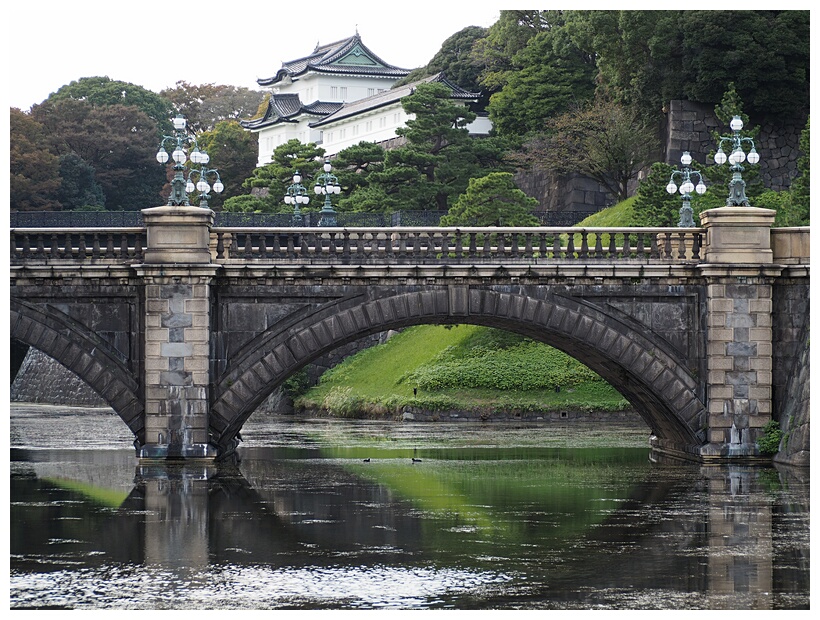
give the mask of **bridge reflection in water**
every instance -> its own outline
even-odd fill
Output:
[[[808,605],[808,481],[796,478],[794,469],[652,465],[643,449],[562,450],[558,449],[429,449],[415,466],[401,451],[367,463],[316,448],[245,448],[241,465],[130,466],[124,452],[56,451],[49,455],[13,450],[16,474],[12,476],[12,608],[55,602],[74,607],[207,608],[367,608],[400,607],[569,608],[657,608],[764,609]],[[120,486],[133,477],[133,488],[116,508],[102,508],[87,490],[107,479],[109,485]],[[67,491],[65,461],[86,477],[84,491]],[[35,504],[49,502],[47,523],[38,528],[27,516],[39,514]],[[49,581],[36,595],[38,575]]]

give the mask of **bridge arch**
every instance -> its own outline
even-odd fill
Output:
[[[91,387],[110,405],[140,441],[144,441],[144,409],[137,381],[128,369],[122,355],[97,335],[55,308],[38,306],[13,298],[10,302],[11,318],[11,337],[46,354],[70,370]]]
[[[637,410],[661,442],[676,449],[692,452],[705,442],[706,408],[697,394],[702,387],[677,354],[663,341],[581,300],[550,293],[537,297],[522,291],[508,292],[462,286],[452,286],[435,289],[348,298],[322,306],[293,324],[259,336],[253,346],[246,348],[240,359],[232,360],[228,369],[215,386],[210,414],[210,441],[225,450],[257,406],[292,373],[330,350],[373,333],[420,324],[450,324],[469,323],[513,331],[543,342],[570,354],[609,381]]]

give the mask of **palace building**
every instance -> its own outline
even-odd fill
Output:
[[[259,151],[257,165],[262,166],[270,163],[273,152],[280,145],[294,139],[304,143],[314,143],[324,148],[329,158],[348,147],[363,141],[388,145],[397,140],[396,129],[404,126],[408,118],[401,104],[401,98],[411,94],[419,83],[437,81],[447,85],[452,91],[452,97],[467,104],[477,101],[479,94],[466,91],[449,81],[442,73],[393,89],[395,83],[409,74],[410,70],[396,67],[385,62],[364,45],[357,32],[350,38],[325,45],[318,45],[310,56],[284,63],[273,77],[256,80],[260,87],[271,92],[267,108],[262,117],[241,122],[241,127],[258,134]],[[468,128],[471,134],[487,135],[491,126],[488,117],[479,117]]]

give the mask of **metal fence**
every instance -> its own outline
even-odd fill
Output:
[[[10,217],[10,228],[95,228],[99,229],[118,228],[132,228],[145,226],[140,211],[101,212],[65,211],[61,212],[11,212]],[[337,212],[335,224],[339,227],[385,227],[416,226],[431,227],[439,226],[441,217],[447,213],[445,211],[399,211],[391,213],[369,213]],[[294,215],[286,213],[274,214],[217,212],[213,224],[218,227],[314,227],[319,225],[320,212],[303,213],[301,223],[294,223]],[[542,226],[573,226],[591,214],[590,212],[567,211],[563,212],[533,212]],[[470,222],[466,225],[474,226],[477,222]]]

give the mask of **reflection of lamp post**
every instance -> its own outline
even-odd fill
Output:
[[[745,183],[740,175],[744,168],[739,164],[747,159],[750,164],[756,164],[759,160],[759,154],[756,152],[753,139],[748,137],[740,137],[740,130],[744,127],[740,116],[735,115],[730,124],[733,135],[720,138],[718,150],[713,159],[719,166],[726,162],[728,158],[722,149],[723,142],[732,141],[732,152],[728,159],[732,166],[733,176],[729,184],[729,196],[726,202],[726,206],[750,206],[749,201],[745,194]],[[751,143],[751,149],[747,156],[742,147],[743,142]]]
[[[317,176],[314,191],[317,195],[325,194],[324,204],[320,213],[319,226],[336,226],[336,213],[332,206],[330,198],[331,194],[339,194],[341,190],[337,177],[330,172],[332,168],[330,162],[326,158],[323,168],[324,172]]]
[[[202,194],[200,206],[207,208],[208,193],[211,188],[206,179],[210,175],[215,175],[217,179],[213,186],[213,190],[218,193],[224,189],[216,169],[208,169],[204,167],[209,161],[209,156],[198,148],[196,140],[185,132],[186,120],[182,115],[178,114],[173,120],[175,136],[163,136],[156,158],[159,163],[164,165],[172,158],[174,162],[174,177],[171,182],[171,191],[168,202],[168,206],[190,206],[188,194],[197,189]],[[192,145],[191,160],[194,164],[203,166],[199,170],[192,169],[189,174],[187,184],[184,175],[185,165],[188,160],[186,148]],[[174,143],[174,147],[170,157],[165,148],[166,141]],[[200,180],[194,185],[191,176],[196,171]]]
[[[308,204],[309,200],[308,190],[301,184],[302,177],[297,169],[292,178],[293,184],[288,187],[284,199],[285,204],[294,205],[292,222],[294,226],[302,226],[303,222],[299,207],[299,204]]]
[[[694,227],[693,212],[690,202],[691,198],[691,192],[695,191],[699,194],[704,194],[706,190],[700,171],[694,170],[690,170],[689,166],[692,162],[692,158],[689,152],[687,151],[681,155],[681,162],[683,166],[683,171],[676,170],[672,172],[669,183],[666,188],[668,193],[673,194],[679,190],[682,195],[682,206],[679,211],[680,215],[680,219],[678,223],[678,227]],[[674,177],[681,174],[682,180],[680,188],[674,184]],[[697,175],[699,181],[696,187],[690,179],[691,175]]]

